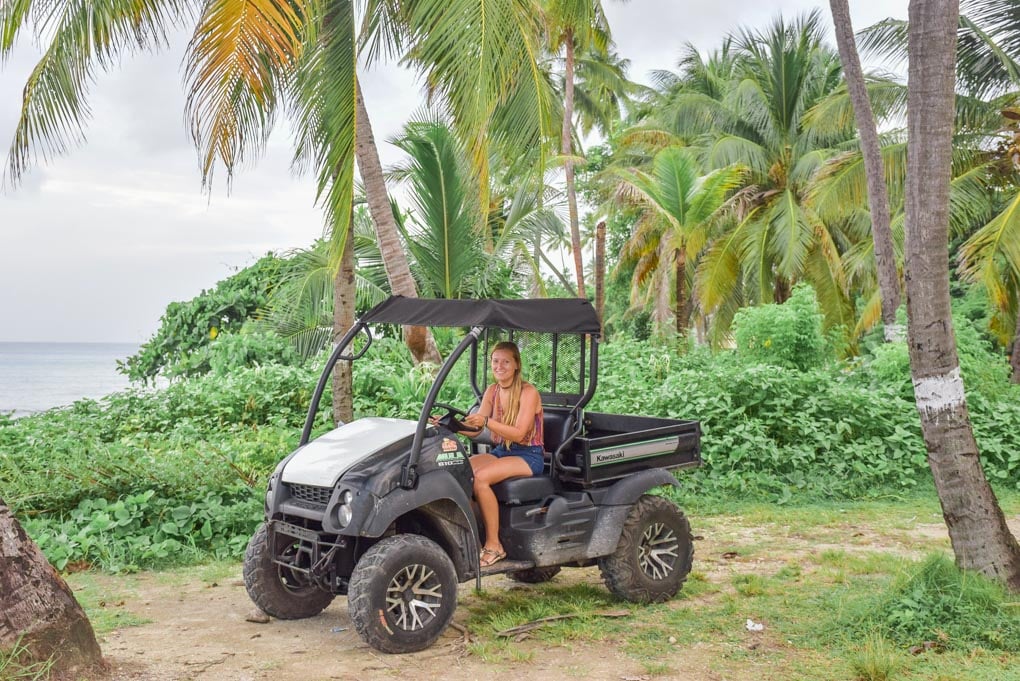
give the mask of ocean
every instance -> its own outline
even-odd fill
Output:
[[[136,353],[140,345],[129,343],[54,343],[32,342],[0,342],[0,412],[22,416],[69,404],[84,397],[96,399],[127,387],[129,383],[127,377],[117,372],[115,362]]]

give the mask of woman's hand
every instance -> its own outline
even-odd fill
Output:
[[[489,418],[478,413],[474,413],[469,415],[461,420],[463,424],[472,428],[480,430],[485,426]]]

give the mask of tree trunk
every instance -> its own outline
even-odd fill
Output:
[[[1012,348],[1010,360],[1010,364],[1012,369],[1011,382],[1016,384],[1020,384],[1020,304],[1018,304],[1016,327]]]
[[[359,81],[356,81],[356,159],[365,190],[369,211],[376,229],[378,243],[392,294],[417,299],[417,291],[393,216],[385,184],[382,168]],[[404,339],[416,363],[426,361],[439,364],[442,360],[430,331],[427,327],[403,327]]]
[[[672,310],[671,303],[673,292],[670,286],[671,279],[668,264],[670,255],[667,240],[661,239],[658,248],[658,261],[659,265],[654,276],[655,296],[651,318],[654,332],[662,337],[667,337],[669,333],[669,317]]]
[[[687,290],[686,281],[686,251],[682,248],[676,252],[675,267],[675,322],[677,335],[681,340],[686,339],[690,322],[691,307],[690,302],[690,296]]]
[[[578,296],[586,299],[583,264],[575,183],[572,145],[572,121],[574,105],[574,43],[572,30],[567,29],[565,43],[564,102],[561,148],[564,159],[566,188],[572,249],[576,275]]]
[[[105,666],[91,624],[66,583],[52,567],[36,544],[28,537],[4,501],[0,498],[0,651],[10,651],[17,644],[26,648],[26,653],[18,662],[25,665],[53,660],[53,675],[80,679],[88,675],[88,670],[96,670]]]
[[[600,321],[603,319],[605,287],[605,240],[606,224],[603,219],[596,224],[595,237],[595,308]]]
[[[886,342],[902,340],[902,328],[896,324],[896,311],[900,304],[900,288],[890,223],[888,194],[876,123],[867,90],[855,41],[848,4],[848,0],[830,0],[837,45],[860,136],[862,153],[865,166],[875,255],[882,306],[882,318]]]
[[[774,284],[774,289],[773,293],[774,297],[773,302],[777,304],[781,304],[786,302],[792,294],[792,287],[790,281],[785,278],[780,276],[776,276]]]
[[[908,343],[914,390],[929,461],[958,567],[980,572],[1006,583],[1013,591],[1020,590],[1020,548],[1008,528],[996,498],[982,471],[967,407],[951,320],[948,268],[949,197],[954,107],[955,55],[959,0],[910,0],[908,27],[908,150],[905,211],[906,225],[905,275],[908,317]]]
[[[333,339],[336,344],[355,322],[356,304],[353,211],[348,226],[347,239],[340,266],[334,281]],[[339,424],[353,421],[353,383],[352,362],[341,360],[335,365],[332,380],[332,410],[334,423]]]

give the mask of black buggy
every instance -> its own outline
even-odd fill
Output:
[[[693,546],[688,520],[668,497],[647,494],[657,487],[678,485],[672,470],[700,465],[700,430],[698,422],[584,411],[597,387],[600,322],[589,302],[578,299],[508,300],[429,300],[392,297],[367,312],[345,335],[326,364],[312,399],[299,447],[279,464],[270,478],[265,500],[265,521],[252,537],[245,556],[244,576],[249,596],[265,613],[284,620],[318,615],[338,595],[347,595],[352,623],[366,642],[383,653],[420,651],[433,643],[450,623],[456,606],[458,583],[502,572],[521,582],[546,582],[563,568],[597,565],[610,592],[631,602],[668,600],[680,590],[692,566]],[[500,505],[500,539],[508,558],[480,569],[481,523],[472,504],[473,473],[467,457],[486,447],[483,437],[466,444],[455,434],[465,413],[438,400],[456,362],[467,359],[470,385],[478,405],[485,387],[490,349],[500,340],[516,341],[525,359],[523,377],[540,391],[543,403],[546,469],[542,476],[510,479],[493,486]],[[374,324],[460,327],[470,329],[439,369],[416,420],[375,417],[356,419],[309,442],[318,403],[337,360],[358,360],[370,350]],[[436,427],[428,419],[436,409],[447,411]]]

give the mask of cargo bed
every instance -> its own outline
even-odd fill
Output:
[[[585,412],[582,433],[571,442],[563,453],[563,462],[576,470],[567,472],[563,479],[590,485],[620,478],[638,471],[653,468],[675,469],[698,466],[701,462],[700,426],[697,421],[592,412]]]

